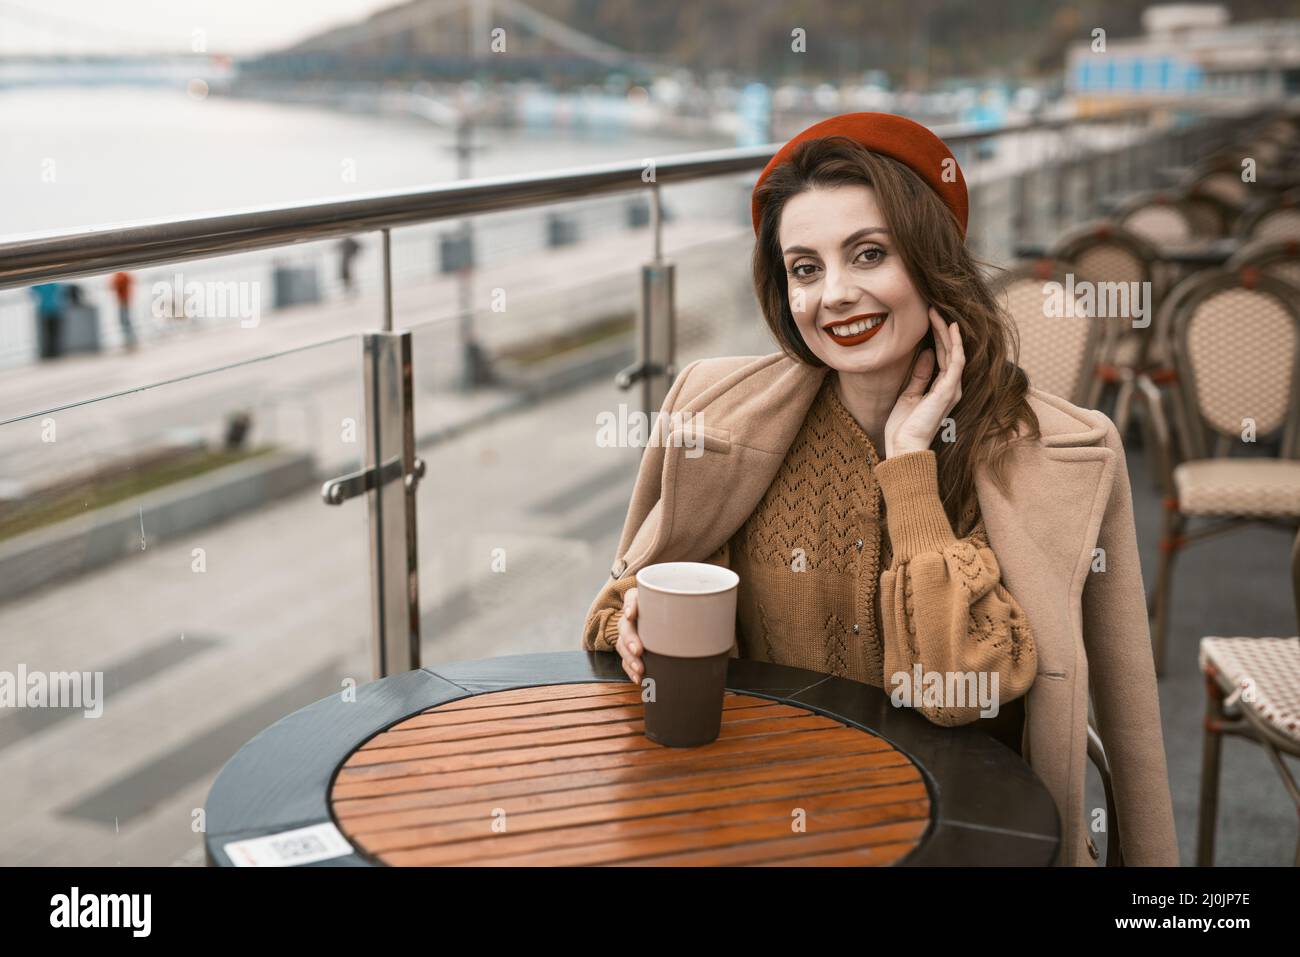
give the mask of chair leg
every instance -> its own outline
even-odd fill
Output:
[[[1159,462],[1160,451],[1151,412],[1144,402],[1138,402],[1134,408],[1133,416],[1138,424],[1142,452],[1152,486],[1158,492],[1163,492],[1163,484]]]
[[[1181,545],[1181,537],[1185,522],[1184,517],[1175,510],[1167,509],[1165,513],[1164,532],[1160,544],[1160,557],[1154,595],[1154,620],[1152,628],[1153,655],[1157,677],[1162,676],[1164,672],[1166,639],[1167,635],[1174,560]]]
[[[1219,786],[1222,737],[1220,729],[1224,716],[1222,708],[1222,694],[1212,674],[1205,674],[1204,679],[1207,699],[1204,726],[1196,865],[1202,867],[1213,867]]]
[[[1134,392],[1134,385],[1131,375],[1125,378],[1119,385],[1116,400],[1114,421],[1122,442],[1127,436],[1131,416],[1132,400]]]
[[[1109,384],[1095,369],[1085,392],[1084,407],[1104,411],[1104,400]]]

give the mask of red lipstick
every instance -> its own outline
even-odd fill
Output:
[[[884,326],[887,321],[888,313],[879,312],[868,314],[861,314],[842,320],[826,324],[823,328],[827,333],[828,337],[838,345],[847,346],[854,346],[862,343],[874,337]],[[835,328],[853,324],[862,321],[870,321],[876,319],[882,320],[875,325],[851,336],[841,336],[830,331]]]

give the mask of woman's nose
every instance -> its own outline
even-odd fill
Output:
[[[826,281],[823,287],[823,306],[828,310],[837,311],[847,305],[855,302],[861,297],[861,292],[849,273],[837,270],[828,270]]]

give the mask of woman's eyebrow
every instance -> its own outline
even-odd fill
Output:
[[[873,226],[859,229],[847,237],[841,244],[841,248],[848,247],[868,235],[875,233],[888,233],[885,227]],[[816,254],[816,250],[805,246],[791,246],[784,249],[784,254]]]

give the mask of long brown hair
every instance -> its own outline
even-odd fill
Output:
[[[793,196],[814,186],[865,185],[873,188],[900,257],[918,293],[937,309],[944,322],[958,322],[966,358],[960,399],[949,414],[955,421],[956,441],[942,442],[942,428],[934,440],[940,492],[945,510],[957,534],[969,534],[962,526],[964,516],[977,505],[973,474],[977,462],[986,462],[997,485],[1006,493],[1005,459],[1017,437],[1019,420],[1027,423],[1026,441],[1040,437],[1039,422],[1027,399],[1029,380],[1018,364],[1019,341],[1014,324],[998,305],[974,259],[967,250],[956,218],[933,190],[905,164],[868,150],[848,137],[830,136],[808,141],[795,151],[790,161],[774,169],[758,190],[762,213],[752,264],[754,286],[767,324],[782,351],[807,365],[826,366],[807,346],[790,310],[784,261],[779,242],[779,223],[785,203]],[[918,344],[913,363],[926,346],[934,346],[932,331]]]

